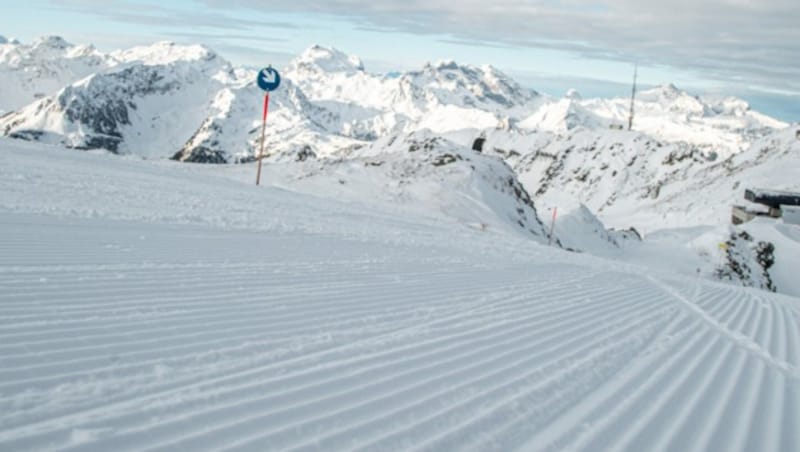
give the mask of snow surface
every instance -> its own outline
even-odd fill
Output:
[[[379,202],[314,197],[271,186],[253,186],[254,164],[224,168],[125,158],[102,152],[78,153],[57,147],[0,139],[0,450],[534,450],[699,451],[800,450],[800,310],[797,299],[547,247],[511,231],[479,230],[408,212],[402,217]],[[787,225],[783,236],[797,238],[796,227]]]
[[[782,206],[782,220],[786,223],[800,226],[800,207],[792,206]]]

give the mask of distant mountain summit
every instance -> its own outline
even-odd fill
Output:
[[[164,65],[174,63],[180,61],[195,61],[201,64],[218,60],[218,64],[228,64],[226,60],[221,59],[214,51],[207,47],[202,45],[179,45],[174,42],[168,41],[162,41],[151,45],[134,47],[130,49],[112,52],[109,56],[119,63],[142,63],[148,65]]]
[[[358,57],[349,55],[337,49],[330,47],[325,47],[318,45],[314,45],[306,50],[299,56],[290,62],[287,71],[293,73],[312,72],[335,73],[340,72],[351,73],[361,72],[365,70],[362,62]]]
[[[87,76],[100,72],[116,64],[112,58],[99,52],[92,46],[76,46],[57,36],[42,37],[31,44],[22,44],[17,41],[4,39],[0,46],[0,111],[11,111],[21,108],[37,99],[53,95],[62,88]]]

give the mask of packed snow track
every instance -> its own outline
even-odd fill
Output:
[[[4,148],[0,171],[0,445],[0,450],[255,450],[467,450],[800,451],[800,304],[797,299],[640,269],[525,242],[519,238],[406,219],[392,224],[390,217],[359,206],[330,204],[279,190],[240,184],[229,198],[221,183],[236,184],[232,179],[203,177],[204,168],[179,169],[175,166],[60,151]],[[193,215],[172,217],[168,185],[208,198],[210,207],[197,207]],[[217,203],[237,213],[256,203],[274,223],[219,225]],[[163,216],[135,218],[136,202],[147,202]],[[131,195],[118,204],[104,202],[127,189]],[[93,176],[109,186],[92,192]],[[288,197],[297,205],[294,211],[280,204]],[[332,223],[312,228],[315,219]],[[369,231],[355,226],[371,220]]]

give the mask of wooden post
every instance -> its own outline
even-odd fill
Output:
[[[557,207],[554,207],[553,212],[553,216],[552,216],[550,232],[549,239],[549,245],[552,246],[554,228],[557,216]]]

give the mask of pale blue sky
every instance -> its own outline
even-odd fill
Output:
[[[451,58],[462,63],[495,65],[525,85],[558,96],[572,86],[586,96],[628,95],[634,60],[639,62],[641,82],[646,86],[670,82],[694,93],[720,92],[745,98],[757,109],[788,121],[800,121],[800,33],[796,24],[799,17],[792,0],[765,0],[761,5],[743,0],[670,1],[640,0],[598,1],[572,0],[496,0],[491,3],[464,0],[452,7],[449,0],[336,0],[321,2],[306,0],[160,0],[31,0],[8,2],[0,19],[0,34],[29,41],[43,35],[57,34],[74,43],[91,43],[105,51],[162,40],[207,44],[232,62],[254,66],[270,64],[280,67],[313,43],[331,46],[362,57],[368,70],[375,72],[420,68],[425,62]]]

